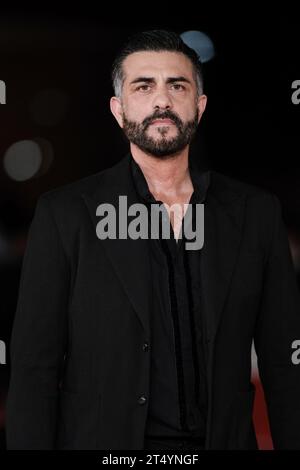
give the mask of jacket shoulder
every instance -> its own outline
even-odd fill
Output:
[[[93,191],[100,182],[103,175],[107,170],[104,170],[97,173],[84,177],[80,179],[49,190],[43,193],[39,196],[39,200],[46,199],[50,204],[55,206],[58,204],[67,204],[75,201],[80,198],[82,193]]]
[[[119,179],[123,176],[124,171],[127,171],[126,163],[128,163],[129,158],[126,156],[114,165],[103,170],[80,179],[45,192],[40,195],[40,199],[45,199],[54,207],[68,206],[78,202],[82,202],[81,196],[84,194],[92,196],[98,187],[102,185],[111,186],[111,183],[118,184]]]
[[[256,184],[247,183],[235,178],[224,174],[217,171],[211,170],[211,185],[213,194],[221,201],[225,194],[232,199],[244,197],[248,198],[248,202],[261,204],[265,201],[268,204],[274,204],[274,201],[279,204],[279,200],[275,193],[272,192],[267,189],[254,185]]]

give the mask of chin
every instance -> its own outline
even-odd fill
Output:
[[[173,131],[174,130],[169,130],[163,135],[157,132],[148,134],[150,135],[148,136],[151,137],[154,141],[159,142],[162,140],[171,140],[177,137],[178,133]]]

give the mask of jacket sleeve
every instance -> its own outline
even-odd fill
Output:
[[[8,449],[52,449],[55,444],[57,419],[58,391],[60,376],[63,365],[67,336],[67,316],[69,289],[69,265],[62,244],[56,223],[52,214],[48,198],[44,195],[39,198],[34,217],[30,227],[22,268],[18,300],[10,345],[11,374],[6,406],[6,436]]]
[[[288,241],[287,233],[282,217],[281,206],[277,196],[273,195],[273,206],[270,211],[273,215],[272,238],[266,264],[261,309],[257,320],[254,340],[258,361],[258,366],[260,377],[264,390],[273,442],[275,449],[300,449],[300,365],[294,364],[292,358],[294,350],[292,346],[293,342],[300,339],[300,296]]]

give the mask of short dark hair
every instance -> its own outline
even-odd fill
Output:
[[[164,51],[176,52],[184,54],[191,62],[193,66],[197,89],[199,96],[203,91],[203,74],[201,61],[196,52],[191,48],[185,44],[180,35],[172,31],[164,30],[151,30],[137,33],[130,37],[120,51],[113,63],[112,70],[112,81],[115,95],[120,98],[124,79],[123,62],[132,53],[143,51],[155,51],[159,52]]]

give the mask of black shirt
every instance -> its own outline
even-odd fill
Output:
[[[186,250],[184,232],[177,242],[166,210],[170,230],[170,239],[164,239],[160,233],[159,239],[149,239],[152,275],[153,305],[151,313],[151,342],[150,346],[151,362],[150,393],[145,438],[172,438],[205,437],[207,402],[205,365],[202,321],[200,307],[201,288],[200,283],[200,258],[201,250]],[[210,179],[209,171],[202,172],[190,165],[189,169],[194,191],[189,202],[193,206],[192,221],[194,222],[194,211],[195,203],[204,203]],[[133,179],[139,201],[144,203],[150,208],[152,204],[162,204],[162,202],[155,200],[149,189],[141,168],[132,157],[131,166]]]

